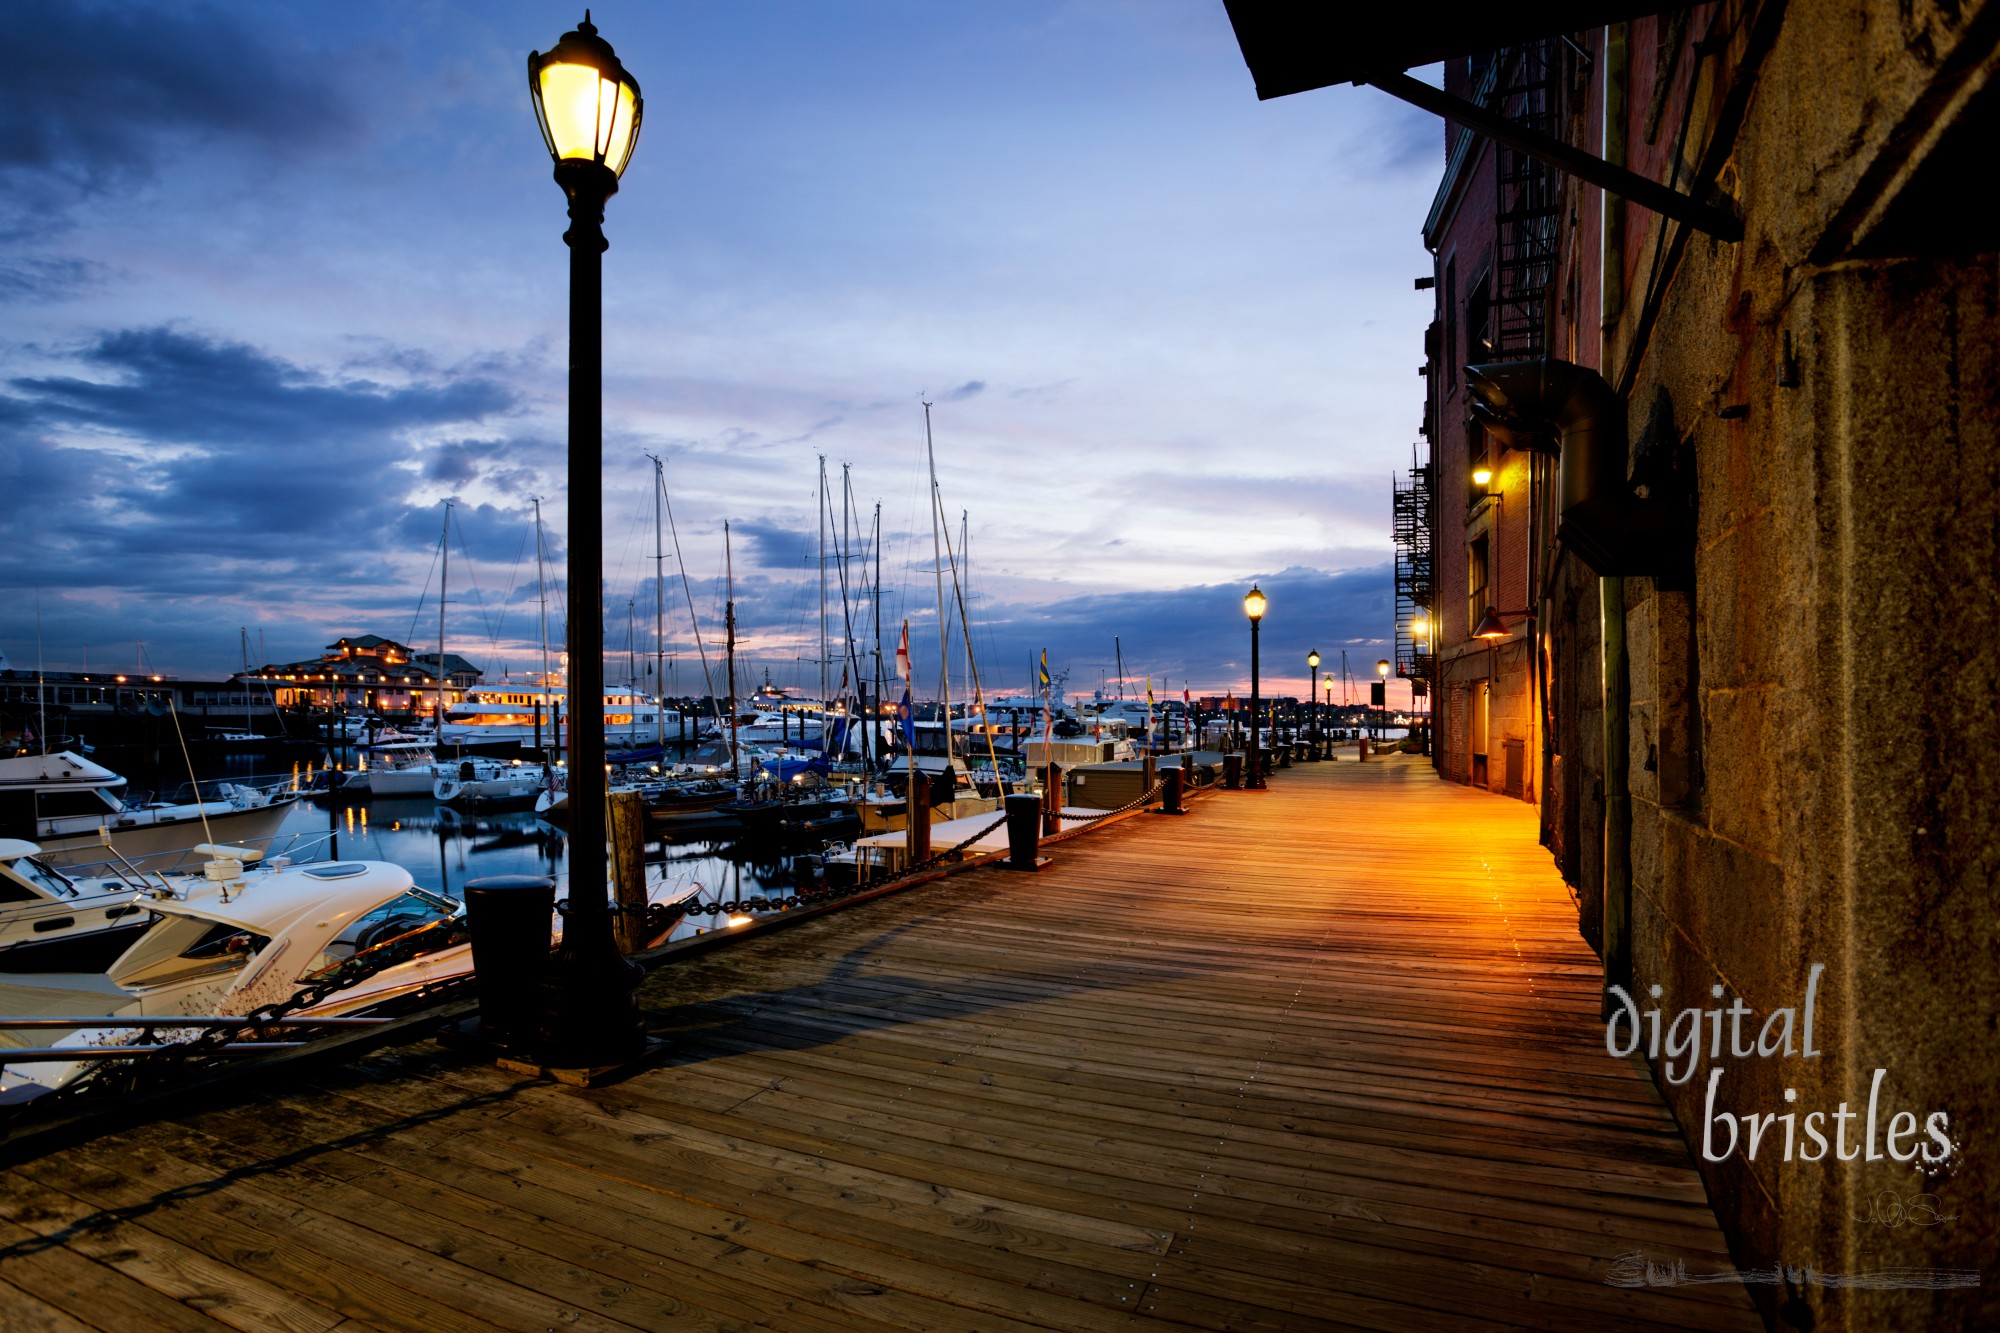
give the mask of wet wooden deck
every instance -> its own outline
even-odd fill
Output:
[[[1038,876],[983,869],[667,966],[644,994],[671,1054],[620,1085],[586,1092],[521,1080],[424,1043],[0,1172],[0,1325],[8,1329],[289,1329],[864,1328],[1761,1329],[1741,1286],[1630,1290],[1605,1284],[1612,1259],[1635,1250],[1703,1272],[1729,1264],[1683,1145],[1642,1071],[1603,1054],[1595,967],[1525,805],[1437,782],[1418,760],[1346,761],[1279,772],[1266,793],[1216,793],[1183,819],[1143,815],[1064,845]]]

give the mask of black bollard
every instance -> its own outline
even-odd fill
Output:
[[[1004,798],[1009,846],[1009,858],[1007,864],[1010,869],[1032,871],[1038,868],[1039,835],[1041,826],[1041,798],[1033,793],[1013,793]]]
[[[1046,765],[1043,786],[1042,816],[1044,836],[1051,836],[1061,831],[1058,815],[1062,804],[1062,770],[1060,765],[1052,762]]]
[[[550,967],[555,880],[541,876],[503,875],[472,880],[465,885],[464,894],[479,1005],[479,1029],[482,1040],[497,1047],[526,1049],[534,1040],[541,1015],[542,979]]]
[[[1185,813],[1182,804],[1182,796],[1184,768],[1177,766],[1171,766],[1161,770],[1162,787],[1160,813],[1170,815],[1180,815]]]
[[[1240,790],[1243,782],[1243,754],[1232,751],[1224,756],[1224,786],[1226,790]]]
[[[931,788],[929,772],[919,769],[910,783],[906,806],[906,870],[928,859],[931,854]]]

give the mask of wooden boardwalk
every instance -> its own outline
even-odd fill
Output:
[[[1702,1272],[1729,1266],[1686,1150],[1642,1070],[1603,1053],[1596,965],[1524,805],[1438,782],[1419,760],[1351,761],[1280,771],[1266,793],[1216,793],[1183,819],[1144,815],[1062,845],[1040,875],[982,869],[670,965],[652,976],[643,997],[671,1053],[620,1085],[585,1092],[521,1080],[425,1043],[0,1171],[0,1328],[561,1330],[639,1327],[834,1329],[1761,1329],[1742,1286],[1626,1290],[1605,1282],[1615,1257],[1637,1251]]]

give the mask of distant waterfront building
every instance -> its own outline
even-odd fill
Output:
[[[404,711],[436,705],[440,676],[437,653],[422,653],[376,634],[340,638],[325,647],[320,658],[279,665],[265,665],[235,678],[268,689],[279,707],[343,708],[372,711]],[[442,672],[446,704],[461,701],[466,690],[482,683],[482,670],[457,654],[446,653]]]

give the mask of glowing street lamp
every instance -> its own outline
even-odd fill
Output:
[[[635,144],[644,110],[639,87],[586,16],[549,51],[529,53],[528,78],[536,117],[553,162],[554,179],[569,200],[570,334],[568,427],[569,549],[566,653],[571,730],[568,745],[570,887],[564,932],[548,1014],[549,1060],[565,1066],[588,1067],[623,1063],[644,1051],[644,1035],[633,994],[643,973],[618,953],[608,903],[602,606],[602,256],[608,245],[602,230],[605,203],[616,191]]]
[[[1380,659],[1377,664],[1378,676],[1381,680],[1382,700],[1378,717],[1378,742],[1386,743],[1386,681],[1390,671],[1390,662],[1386,659]]]
[[[1268,605],[1267,598],[1255,584],[1245,596],[1243,606],[1251,628],[1251,678],[1250,733],[1248,760],[1249,770],[1245,785],[1247,789],[1256,790],[1264,789],[1265,784],[1261,770],[1259,726],[1259,627]]]
[[[1319,756],[1319,743],[1320,731],[1316,706],[1318,687],[1317,674],[1321,659],[1317,650],[1310,650],[1307,660],[1311,673],[1311,679],[1307,699],[1308,707],[1313,710],[1310,741],[1312,757],[1317,760]]]

